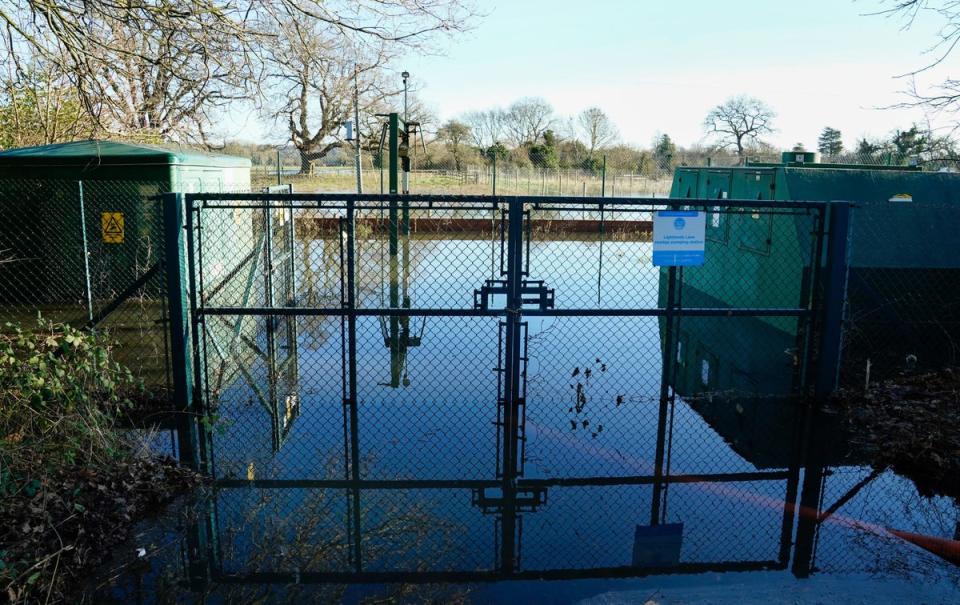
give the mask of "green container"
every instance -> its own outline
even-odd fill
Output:
[[[960,173],[926,172],[914,168],[833,165],[809,163],[817,158],[796,159],[797,152],[784,153],[785,164],[754,164],[735,168],[681,167],[675,174],[670,198],[761,200],[852,201],[847,326],[845,346],[845,363],[860,366],[868,356],[874,365],[902,363],[907,355],[915,355],[922,366],[956,362],[956,344],[960,339],[960,241]],[[708,214],[705,266],[684,269],[684,299],[731,307],[803,307],[810,288],[806,278],[813,254],[810,235],[813,224],[809,217],[746,212],[739,214]],[[723,352],[723,343],[704,330],[689,335],[691,348]],[[772,327],[788,335],[797,334],[797,320],[778,318],[756,319],[757,326]],[[725,380],[717,389],[738,387]],[[719,364],[739,364],[735,359],[719,360]],[[734,368],[736,374],[750,369]]]
[[[17,321],[29,328],[39,312],[47,320],[83,325],[104,316],[96,328],[111,335],[118,348],[119,359],[140,374],[150,386],[161,385],[167,380],[165,288],[164,275],[159,266],[164,250],[162,204],[158,194],[168,192],[250,191],[250,161],[245,158],[164,149],[157,147],[106,141],[83,141],[0,152],[0,250],[6,262],[0,263],[0,322]],[[233,212],[210,213],[208,234],[223,234],[210,246],[211,254],[226,259],[242,259],[252,246],[253,225],[249,218],[238,220]]]
[[[121,292],[160,259],[162,247],[162,210],[157,194],[167,192],[248,191],[250,186],[250,161],[244,158],[165,149],[153,146],[94,140],[0,151],[0,213],[0,247],[17,260],[0,270],[0,303],[86,305],[88,267],[94,307]]]

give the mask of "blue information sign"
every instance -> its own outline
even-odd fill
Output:
[[[703,264],[705,259],[705,213],[696,211],[659,211],[654,214],[653,227],[653,264],[657,266],[698,266]]]

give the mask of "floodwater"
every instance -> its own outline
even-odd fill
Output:
[[[793,338],[755,318],[702,318],[682,323],[674,379],[677,395],[661,417],[661,326],[657,317],[525,317],[526,390],[520,492],[535,499],[515,514],[515,565],[504,570],[504,513],[498,509],[498,373],[501,329],[499,317],[414,317],[404,328],[409,341],[403,356],[390,355],[391,321],[368,315],[357,320],[357,431],[353,436],[343,403],[344,357],[340,317],[317,316],[278,321],[282,368],[275,382],[268,380],[265,319],[246,320],[244,345],[208,346],[216,416],[209,447],[215,483],[206,493],[141,526],[138,535],[118,552],[121,561],[142,546],[149,556],[111,570],[95,590],[99,602],[358,602],[378,598],[399,601],[663,603],[821,602],[956,602],[960,577],[957,567],[888,533],[891,528],[945,539],[959,538],[960,508],[947,498],[922,498],[909,480],[889,472],[873,473],[863,455],[849,448],[832,418],[809,415],[789,397],[794,377]],[[660,272],[650,264],[650,242],[560,241],[533,241],[529,275],[553,288],[557,308],[652,308],[657,306]],[[412,308],[471,309],[475,290],[496,272],[499,246],[485,237],[412,240],[407,290]],[[321,309],[340,299],[339,240],[298,240],[297,297]],[[378,308],[389,305],[389,269],[381,241],[359,243],[359,307]],[[362,484],[353,483],[348,458],[353,442],[358,446]],[[206,336],[221,339],[239,324],[228,316]],[[215,371],[225,360],[241,360],[243,371]],[[658,442],[663,451],[663,482],[655,481]]]

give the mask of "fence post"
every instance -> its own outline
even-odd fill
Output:
[[[93,325],[94,321],[94,316],[92,296],[91,276],[89,262],[89,253],[84,196],[83,181],[78,181],[79,208],[85,275],[85,291],[88,315],[88,325]]]
[[[799,510],[807,512],[799,515],[792,573],[798,577],[807,577],[811,570],[814,545],[819,518],[822,482],[825,468],[820,448],[812,445],[817,437],[818,413],[823,403],[830,397],[837,385],[842,339],[842,320],[846,296],[847,260],[850,206],[848,202],[837,201],[829,204],[823,211],[829,211],[825,267],[822,276],[823,285],[822,320],[812,406],[807,410],[804,429],[806,446],[802,487]],[[820,262],[819,258],[811,262]]]
[[[496,196],[497,163],[496,153],[492,154],[492,195]]]
[[[356,296],[355,253],[356,246],[355,235],[355,201],[351,198],[347,203],[346,215],[347,263],[346,305],[347,319],[347,386],[346,393],[347,399],[344,403],[348,406],[350,431],[350,479],[353,484],[352,494],[353,504],[351,511],[351,519],[354,543],[353,547],[354,569],[358,572],[362,571],[360,494],[359,483],[361,477],[360,468],[359,424],[357,402],[357,355]],[[391,324],[397,317],[392,316]]]
[[[602,163],[601,182],[601,197],[605,197],[605,190],[606,168],[606,157],[604,154]]]
[[[829,221],[827,233],[826,268],[823,274],[824,283],[823,300],[823,322],[820,340],[815,389],[815,402],[818,406],[832,394],[837,385],[842,339],[842,321],[847,289],[847,253],[849,233],[849,203],[844,201],[836,201],[829,204]]]
[[[185,241],[185,207],[183,194],[166,193],[162,197],[164,236],[164,262],[169,323],[171,376],[173,385],[173,403],[177,412],[178,449],[180,461],[195,469],[199,469],[197,424],[194,420],[194,399],[193,362],[188,284],[189,269]]]
[[[660,523],[661,502],[663,490],[663,469],[664,465],[666,424],[671,387],[673,362],[676,354],[673,333],[674,328],[677,281],[677,270],[676,266],[669,266],[668,271],[668,283],[667,298],[664,319],[664,328],[661,379],[660,384],[657,436],[655,451],[654,477],[650,524],[655,526]]]
[[[281,156],[281,152],[278,146],[276,157],[277,177],[277,183],[278,185],[282,184],[282,179]]]
[[[504,388],[503,397],[504,413],[503,417],[502,514],[501,564],[503,573],[512,573],[515,567],[516,527],[516,478],[518,467],[519,434],[518,427],[520,419],[521,343],[521,334],[523,251],[523,204],[515,199],[509,202],[508,214],[507,271],[506,279],[507,295],[505,325]]]

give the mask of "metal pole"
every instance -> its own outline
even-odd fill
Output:
[[[355,166],[357,190],[358,195],[363,193],[362,180],[361,136],[360,132],[359,115],[359,97],[358,74],[358,68],[355,63],[354,84],[354,100],[355,156]]]
[[[402,74],[404,90],[404,105],[403,122],[405,137],[405,141],[408,147],[407,154],[405,161],[405,166],[402,177],[403,181],[402,186],[402,194],[409,194],[409,148],[411,144],[409,140],[408,119],[408,84],[409,72],[405,71]],[[406,210],[406,201],[405,208]]]
[[[673,328],[677,268],[671,265],[668,269],[668,285],[666,311],[663,321],[664,327],[661,379],[655,459],[654,477],[650,524],[657,526],[660,522],[661,497],[663,488],[663,472],[666,424],[670,395],[671,369],[675,353],[674,349]]]
[[[83,182],[78,180],[79,207],[82,242],[85,273],[85,290],[89,324],[93,326],[94,320],[94,315],[92,297],[91,276],[89,264],[89,253],[84,199]]]
[[[164,256],[167,303],[169,309],[170,359],[173,388],[173,404],[180,413],[177,417],[178,456],[181,462],[196,470],[200,468],[197,444],[197,423],[192,412],[194,407],[194,389],[193,352],[191,348],[190,313],[191,308],[188,291],[188,277],[189,272],[185,247],[184,199],[182,194],[163,194],[164,246]]]
[[[848,202],[832,202],[829,206],[829,220],[825,278],[823,305],[823,321],[815,389],[815,404],[818,405],[831,395],[836,387],[839,370],[843,314],[847,284],[847,251],[849,231],[849,216],[850,208]]]
[[[492,195],[496,196],[497,163],[496,158],[496,152],[492,156]]]
[[[281,152],[279,146],[276,155],[276,165],[277,183],[278,185],[282,184],[282,180],[281,175],[282,175],[281,162]]]
[[[264,219],[264,241],[263,258],[264,298],[265,305],[270,308],[275,307],[273,280],[273,220],[271,204],[269,200],[264,200],[263,215]],[[282,412],[278,410],[277,375],[277,357],[275,327],[275,316],[269,315],[265,317],[268,379],[268,392],[269,402],[274,411],[274,422],[277,426]],[[274,432],[275,441],[274,446],[278,451],[280,447],[279,430]]]
[[[603,159],[602,168],[601,193],[601,197],[605,197],[605,190],[606,168],[606,157],[604,154]]]
[[[350,419],[351,445],[351,479],[354,484],[353,503],[352,507],[354,538],[354,568],[358,572],[362,570],[360,493],[359,489],[360,475],[360,457],[357,391],[357,354],[355,279],[355,201],[347,201],[347,316],[348,334],[347,342],[348,352],[348,400]]]
[[[389,305],[392,310],[400,307],[399,265],[399,237],[400,223],[398,199],[399,161],[399,116],[392,112],[389,116],[389,192],[390,196],[389,211]],[[401,373],[400,344],[399,340],[400,324],[398,315],[391,315],[390,320],[390,328],[389,341],[391,364],[391,386],[395,388],[400,385]]]
[[[800,511],[814,511],[799,515],[797,535],[792,571],[796,577],[807,577],[812,569],[812,555],[814,550],[825,467],[820,448],[810,446],[817,439],[818,415],[821,405],[833,392],[836,387],[839,368],[843,312],[846,295],[848,238],[849,234],[849,204],[845,202],[831,202],[829,209],[825,270],[820,274],[823,281],[822,320],[812,406],[807,412],[806,433],[806,456],[800,501]],[[814,258],[811,262],[820,263],[820,258]]]
[[[518,470],[519,435],[518,430],[519,418],[521,367],[521,328],[522,294],[521,284],[523,268],[522,256],[523,246],[523,203],[512,199],[509,204],[507,255],[507,299],[505,325],[504,409],[504,421],[502,493],[503,498],[501,546],[502,550],[501,563],[503,572],[509,574],[514,570],[516,543],[516,477]]]

